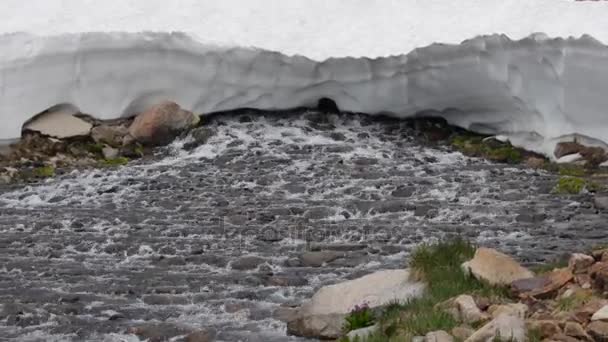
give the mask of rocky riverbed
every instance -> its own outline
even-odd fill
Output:
[[[269,341],[302,340],[286,336],[285,308],[297,305],[321,286],[360,276],[379,269],[402,268],[411,249],[419,243],[451,235],[461,235],[484,246],[496,247],[526,264],[534,264],[584,249],[608,238],[605,223],[608,216],[593,207],[591,194],[557,196],[552,192],[560,176],[539,170],[467,157],[443,145],[429,146],[411,122],[356,115],[331,115],[309,112],[286,115],[247,113],[214,116],[204,126],[213,132],[207,143],[196,147],[190,135],[155,151],[155,156],[115,168],[76,170],[37,183],[0,185],[0,336],[38,341],[69,340],[119,341],[149,337],[163,339],[206,331],[220,341]]]

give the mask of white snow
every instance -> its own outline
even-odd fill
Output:
[[[400,0],[370,1],[278,0],[216,1],[184,0],[177,2],[143,0],[99,1],[83,0],[4,0],[0,32],[10,33],[0,37],[0,139],[19,138],[22,124],[34,115],[57,104],[73,104],[83,112],[105,119],[134,114],[150,104],[166,98],[175,100],[184,107],[201,113],[245,107],[272,109],[314,105],[318,97],[331,96],[343,110],[406,116],[430,109],[455,124],[485,133],[505,135],[518,145],[550,155],[556,141],[574,133],[608,142],[608,95],[608,47],[587,36],[577,39],[551,39],[539,34],[517,42],[499,35],[476,38],[457,45],[435,45],[413,50],[432,43],[457,43],[480,34],[503,33],[516,40],[539,30],[557,38],[587,33],[604,42],[608,41],[608,3],[561,0],[504,0],[432,1]],[[374,59],[345,57],[376,56],[396,55]],[[252,46],[281,52],[272,52],[247,47]],[[188,33],[161,33],[180,30]]]

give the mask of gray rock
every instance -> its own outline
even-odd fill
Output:
[[[207,143],[210,138],[217,134],[217,131],[214,129],[206,127],[199,127],[194,129],[189,133],[192,137],[192,141],[189,142],[184,145],[184,149],[191,150],[197,147]]]
[[[231,268],[237,270],[249,270],[257,268],[260,265],[265,262],[265,259],[255,256],[244,256],[246,257],[242,257],[235,261],[231,263]]]
[[[89,135],[92,125],[82,119],[78,118],[67,112],[61,111],[50,111],[42,114],[36,117],[24,126],[24,130],[35,131],[45,135],[61,139]]]
[[[501,314],[491,321],[476,331],[475,333],[465,340],[465,342],[480,342],[493,341],[516,342],[526,342],[526,329],[524,320],[519,317],[507,314]]]
[[[193,332],[189,334],[184,338],[184,342],[213,342],[216,334],[215,331],[211,330],[201,330],[199,331]]]
[[[425,342],[452,342],[455,340],[454,339],[451,335],[444,331],[435,331],[433,332],[429,332],[425,337]]]
[[[102,149],[102,153],[105,159],[112,159],[117,158],[119,154],[119,150],[108,146],[107,146]]]
[[[368,338],[371,334],[375,333],[378,329],[378,325],[373,325],[371,326],[351,331],[347,334],[347,337],[351,340],[349,341],[354,341],[358,338],[360,340],[364,340]]]
[[[333,251],[319,251],[317,252],[307,252],[300,255],[300,261],[302,266],[307,267],[321,267],[324,263],[330,262],[339,258],[344,254]]]
[[[594,200],[594,205],[597,209],[602,210],[608,210],[608,196],[595,196],[593,202]]]
[[[113,126],[104,124],[91,128],[91,137],[96,143],[109,145],[113,147],[117,147],[121,146],[124,138],[128,133],[128,128],[124,126],[120,125]]]

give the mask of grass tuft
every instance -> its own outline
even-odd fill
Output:
[[[129,160],[128,158],[124,157],[116,157],[118,158],[106,159],[101,162],[103,166],[110,167],[120,166],[128,164]]]
[[[491,286],[465,274],[461,268],[462,263],[471,259],[476,251],[476,247],[467,241],[458,238],[453,240],[419,246],[411,256],[410,266],[413,276],[419,280],[426,282],[427,288],[422,297],[413,299],[406,303],[391,303],[379,320],[380,329],[373,338],[388,340],[397,334],[401,336],[423,336],[429,332],[440,330],[450,331],[459,324],[451,315],[442,309],[440,304],[456,296],[464,293],[492,298],[503,298],[508,296],[508,289]]]
[[[558,194],[578,194],[585,189],[587,183],[584,179],[577,177],[568,176],[564,176],[559,179],[557,184],[554,189],[554,192]]]
[[[578,177],[582,177],[586,175],[586,171],[583,166],[572,164],[562,164],[564,165],[559,165],[559,175],[564,176]]]
[[[458,135],[452,138],[451,144],[465,155],[477,157],[483,157],[498,162],[514,164],[520,163],[523,159],[521,151],[508,143],[499,142],[494,140],[484,141],[483,137],[469,134],[465,134],[461,135]]]
[[[34,176],[41,178],[49,178],[54,176],[55,174],[55,168],[51,166],[42,166],[44,167],[39,167],[34,169],[33,172]]]

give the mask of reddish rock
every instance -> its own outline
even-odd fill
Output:
[[[601,342],[608,342],[608,322],[596,321],[591,323],[590,323],[587,328],[587,332],[592,336],[594,341]]]
[[[199,117],[188,111],[182,110],[179,105],[173,102],[164,102],[154,106],[137,116],[129,128],[129,133],[134,139],[143,144],[148,145],[163,145],[168,143],[183,131],[196,125],[200,121]]]
[[[554,152],[555,157],[558,159],[564,156],[579,153],[586,147],[576,142],[561,142],[556,145]]]
[[[521,297],[533,297],[541,299],[551,298],[555,296],[560,288],[561,288],[574,278],[572,274],[568,269],[558,269],[554,271],[540,276],[531,278],[516,280],[510,285],[513,292]]]
[[[526,322],[528,330],[533,330],[539,332],[543,338],[548,338],[561,333],[562,331],[559,326],[558,322],[551,320],[531,320]]]
[[[200,331],[193,332],[189,334],[184,338],[184,342],[209,342],[213,341],[215,336],[215,331],[202,330]]]
[[[603,148],[599,147],[586,147],[585,149],[581,150],[581,154],[586,161],[590,164],[596,166],[608,160],[608,155],[607,157],[606,152]]]
[[[608,288],[608,262],[603,261],[594,264],[590,269],[589,272],[594,287],[602,291],[606,291]]]
[[[591,301],[580,308],[575,310],[572,314],[571,318],[579,323],[584,324],[590,321],[591,317],[598,311],[603,307],[608,304],[608,301],[596,299]]]
[[[575,322],[566,322],[564,325],[564,334],[568,336],[580,339],[586,341],[590,341],[591,339],[580,324]]]
[[[571,255],[568,263],[568,267],[572,273],[577,274],[585,273],[595,262],[595,259],[591,256],[584,254],[579,253],[575,253]]]

